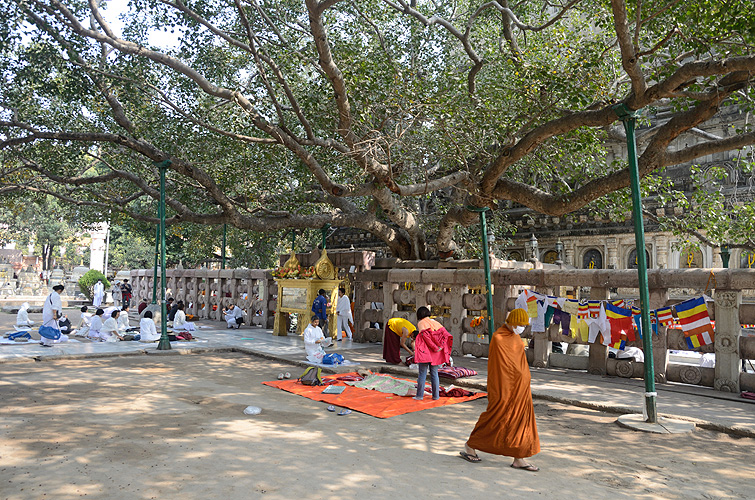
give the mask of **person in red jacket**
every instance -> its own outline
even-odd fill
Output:
[[[432,399],[435,400],[439,399],[439,384],[438,367],[449,362],[453,341],[452,337],[438,321],[430,318],[430,310],[424,306],[417,309],[418,328],[414,343],[414,362],[418,364],[419,371],[418,375],[417,394],[414,399],[423,400],[426,377],[429,369],[431,377]]]

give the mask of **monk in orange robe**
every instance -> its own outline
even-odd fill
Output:
[[[505,324],[493,334],[489,347],[488,370],[488,405],[486,411],[482,413],[461,454],[462,458],[471,462],[481,462],[475,450],[493,454],[515,457],[511,467],[534,472],[540,470],[525,459],[539,452],[540,448],[530,387],[531,377],[524,350],[524,345],[520,336],[529,321],[528,313],[523,309],[515,309],[509,313]]]

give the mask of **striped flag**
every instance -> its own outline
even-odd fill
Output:
[[[577,316],[579,320],[584,320],[588,318],[589,312],[588,305],[587,301],[579,304],[578,309]]]
[[[614,342],[618,342],[622,334],[629,337],[630,333],[634,338],[632,315],[630,310],[619,307],[607,302],[605,306],[606,315],[610,324],[611,336],[611,340]]]
[[[616,349],[620,350],[624,350],[625,348],[626,341],[623,339],[620,340],[612,344],[611,346]]]
[[[623,299],[619,299],[611,302],[609,302],[613,305],[617,307],[624,308],[625,306],[625,302]]]
[[[687,300],[675,306],[677,316],[689,347],[694,348],[713,343],[714,339],[714,331],[703,296],[698,298]]]
[[[655,312],[659,323],[668,328],[673,325],[674,318],[670,307],[664,307],[656,310]]]
[[[588,302],[588,306],[589,314],[591,318],[598,318],[600,314],[601,306],[601,301],[597,300],[589,300]]]

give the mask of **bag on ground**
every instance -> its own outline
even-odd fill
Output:
[[[337,353],[330,353],[323,356],[322,363],[329,365],[335,365],[342,364],[344,360],[343,356]]]
[[[318,367],[308,367],[299,379],[298,379],[303,385],[314,386],[322,385],[323,383],[321,375],[321,369]]]

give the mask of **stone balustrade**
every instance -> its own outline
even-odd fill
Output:
[[[740,359],[755,359],[755,337],[743,336],[740,324],[755,324],[755,304],[742,303],[742,293],[755,290],[755,270],[749,269],[648,270],[651,310],[686,300],[669,296],[669,290],[683,289],[704,291],[715,299],[708,307],[716,329],[714,346],[703,346],[702,352],[715,352],[716,364],[714,368],[669,363],[668,349],[687,350],[681,331],[659,327],[659,335],[653,335],[653,359],[656,382],[674,381],[710,386],[722,391],[731,392],[755,389],[755,374],[741,372]],[[470,326],[472,319],[483,314],[486,308],[484,276],[482,269],[370,269],[357,274],[354,281],[355,301],[355,340],[365,342],[382,341],[384,323],[392,317],[402,317],[416,323],[416,308],[427,305],[453,337],[453,355],[487,356],[487,321],[475,327]],[[559,269],[548,266],[546,268],[498,269],[492,271],[494,320],[496,328],[500,327],[522,289],[526,288],[557,296],[562,289],[589,291],[578,299],[609,299],[611,289],[638,289],[637,270],[595,270]],[[523,336],[533,338],[533,348],[528,350],[528,357],[533,367],[558,367],[582,369],[597,375],[613,375],[623,377],[642,377],[644,373],[643,363],[609,358],[607,346],[595,343],[589,345],[589,356],[573,356],[551,352],[552,342],[583,343],[581,339],[561,335],[557,326],[552,325],[547,332],[531,334],[527,330]],[[640,340],[628,344],[643,348]]]
[[[276,309],[276,300],[277,288],[269,270],[237,269],[214,270],[206,269],[167,269],[166,275],[168,294],[176,300],[182,300],[186,305],[185,312],[198,318],[223,321],[222,308],[231,304],[236,304],[247,312],[246,322],[271,329],[274,318],[273,314]],[[134,299],[138,304],[143,298],[151,303],[153,290],[153,270],[149,269],[131,270],[131,277]]]

